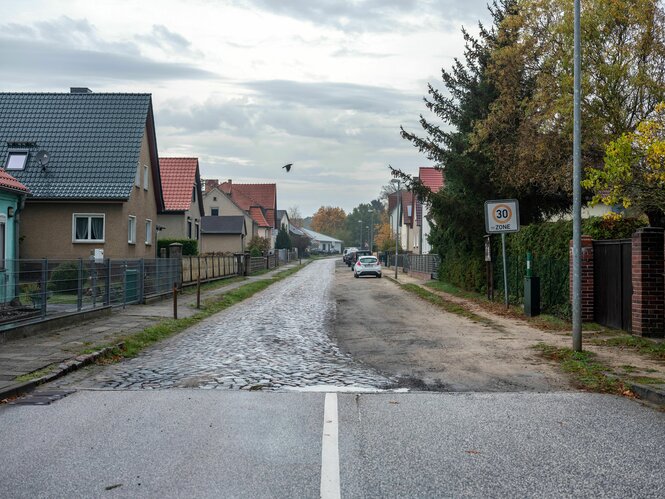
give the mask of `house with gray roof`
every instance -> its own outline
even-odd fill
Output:
[[[102,249],[106,258],[137,258],[155,256],[155,226],[158,213],[164,211],[151,94],[95,93],[83,88],[73,88],[70,93],[0,93],[0,165],[31,191],[21,215],[21,240],[20,252],[22,258],[88,258],[93,250]]]
[[[203,216],[201,220],[201,253],[205,254],[218,253],[240,253],[245,251],[247,233],[247,225],[244,215],[235,215],[233,216]]]
[[[342,249],[343,241],[314,231],[310,229],[300,228],[299,230],[303,232],[306,236],[310,238],[310,250],[314,250],[326,253],[340,253]]]

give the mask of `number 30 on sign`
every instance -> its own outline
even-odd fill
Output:
[[[517,200],[512,199],[506,200],[491,200],[485,202],[485,226],[487,234],[498,233],[518,232],[520,227],[519,222],[519,205]]]

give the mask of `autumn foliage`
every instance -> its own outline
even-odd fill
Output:
[[[311,227],[314,231],[334,237],[344,230],[346,218],[346,214],[343,209],[338,207],[322,206],[312,217]]]

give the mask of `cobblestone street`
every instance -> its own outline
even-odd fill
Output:
[[[266,390],[295,389],[316,389],[313,387],[352,387],[356,389],[383,388],[391,386],[393,381],[366,367],[341,352],[329,336],[336,311],[331,289],[335,264],[334,260],[321,260],[313,263],[301,271],[247,300],[154,347],[135,358],[103,369],[93,375],[87,370],[69,377],[61,383],[83,388],[120,389],[149,389],[184,388]]]

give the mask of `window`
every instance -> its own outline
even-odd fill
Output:
[[[152,220],[148,219],[147,219],[145,223],[145,244],[147,245],[151,245],[152,243]]]
[[[6,165],[6,170],[23,170],[26,166],[28,154],[26,151],[22,151],[18,152],[9,152]]]
[[[105,224],[105,214],[73,214],[73,226],[72,230],[73,236],[73,242],[83,243],[90,242],[104,242]]]
[[[200,238],[200,227],[199,222],[200,221],[196,220],[195,225],[195,230],[196,240],[199,240]]]
[[[131,215],[130,215],[128,219],[128,243],[131,244],[135,244],[136,242],[136,217]]]
[[[141,166],[139,162],[137,165],[135,176],[135,186],[138,188],[140,188],[141,184],[141,176],[140,178],[141,172]]]
[[[190,239],[191,239],[192,235],[192,223],[191,219],[189,220],[187,220],[187,238]]]
[[[211,216],[219,216],[219,208],[211,208]]]
[[[149,182],[148,165],[144,165],[144,167],[143,186],[144,190],[148,190]]]
[[[196,187],[193,187],[192,192],[192,202],[195,202],[196,200]]]

